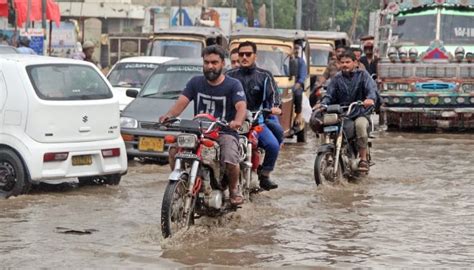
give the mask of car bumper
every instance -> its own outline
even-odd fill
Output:
[[[37,181],[47,179],[54,179],[78,177],[103,175],[118,174],[124,174],[127,170],[127,160],[125,146],[121,137],[113,140],[75,143],[47,144],[34,143],[29,146],[31,157],[26,159],[32,161],[28,165],[28,169],[32,180]],[[63,152],[68,152],[67,159],[62,161],[55,161],[43,162],[44,153],[60,153]],[[77,156],[90,156],[92,163],[87,165],[73,165],[72,159]],[[115,148],[120,148],[120,155],[115,157],[108,157],[104,158],[102,155],[102,150],[107,149],[112,149]]]
[[[129,157],[137,157],[160,158],[166,158],[170,155],[168,151],[170,146],[171,145],[164,142],[163,151],[151,151],[143,150],[140,146],[140,138],[144,137],[151,138],[156,138],[164,140],[166,135],[177,135],[181,132],[175,132],[165,131],[146,129],[123,129],[122,127],[121,132],[125,142],[126,152]]]
[[[459,114],[474,114],[474,108],[442,108],[432,107],[434,108],[426,107],[382,107],[382,111],[390,112],[403,113],[420,113],[425,114],[428,116],[436,116],[449,118],[450,117],[455,117]]]

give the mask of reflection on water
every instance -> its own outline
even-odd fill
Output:
[[[312,171],[315,154],[315,141],[311,140],[306,144],[292,144],[284,146],[274,177],[280,187],[276,190],[260,193],[236,212],[217,218],[200,218],[195,226],[169,239],[162,239],[159,224],[161,202],[169,167],[149,164],[132,163],[120,186],[98,187],[78,187],[77,182],[37,187],[32,194],[0,201],[0,254],[3,266],[10,267],[123,267],[148,268],[160,266],[165,268],[193,265],[201,267],[242,266],[269,267],[291,266],[324,267],[352,267],[356,266],[377,267],[397,266],[406,267],[468,267],[474,264],[474,213],[474,135],[388,133],[374,141],[373,155],[376,163],[368,177],[354,182],[343,182],[316,188]]]

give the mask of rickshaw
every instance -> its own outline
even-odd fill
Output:
[[[164,56],[182,58],[193,58],[200,57],[202,49],[207,46],[216,44],[226,48],[228,47],[228,42],[224,32],[218,28],[212,27],[188,26],[180,26],[176,27],[171,27],[167,29],[161,29],[153,34],[150,41],[147,55],[152,56]]]
[[[298,30],[276,29],[254,28],[242,28],[232,32],[230,36],[230,50],[237,48],[239,44],[245,41],[250,41],[257,44],[257,66],[270,71],[273,75],[278,87],[282,102],[282,114],[280,117],[280,122],[285,132],[285,136],[289,138],[296,136],[298,142],[305,142],[305,124],[294,125],[295,116],[294,109],[293,87],[294,87],[298,70],[297,60],[292,57],[295,42],[301,42],[303,45],[303,52],[302,56],[306,63],[308,63],[310,52],[305,32]],[[309,76],[307,77],[304,84],[304,90],[307,94],[310,86]],[[309,72],[309,65],[306,64],[307,72]]]

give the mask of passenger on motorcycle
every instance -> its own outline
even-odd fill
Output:
[[[238,205],[243,203],[243,198],[238,188],[238,184],[240,171],[239,160],[239,146],[237,129],[240,128],[247,115],[247,110],[245,93],[240,82],[222,73],[225,63],[225,50],[221,47],[217,45],[212,45],[205,48],[202,53],[203,61],[203,70],[204,76],[194,76],[188,83],[176,102],[166,114],[160,117],[160,122],[163,122],[170,118],[179,116],[191,101],[194,101],[194,114],[208,113],[219,119],[228,121],[231,130],[221,130],[218,141],[221,152],[221,163],[225,168],[225,172],[229,180],[230,203],[234,205]],[[175,151],[170,151],[170,164],[174,159]]]
[[[272,114],[265,122],[264,127],[258,138],[259,144],[265,151],[265,157],[261,168],[258,173],[261,188],[267,190],[275,189],[279,186],[270,179],[270,174],[274,169],[280,149],[280,145],[283,141],[284,133],[283,129],[279,123],[278,119],[275,115],[281,114],[280,103],[280,99],[273,76],[269,71],[256,67],[257,49],[256,44],[249,41],[240,43],[238,48],[240,67],[227,72],[227,75],[241,81],[246,94],[247,104],[248,109],[254,112],[262,109],[271,109]]]
[[[368,134],[369,120],[369,114],[371,113],[377,97],[377,89],[376,84],[367,71],[357,69],[356,57],[352,51],[348,50],[340,56],[341,69],[331,81],[328,86],[326,94],[320,103],[316,105],[316,109],[321,109],[325,105],[338,104],[346,106],[355,101],[363,100],[364,109],[361,107],[355,108],[349,117],[355,121],[355,126],[360,158],[359,167],[359,171],[366,172],[370,169],[367,160]]]

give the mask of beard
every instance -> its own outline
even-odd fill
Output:
[[[222,69],[218,69],[220,70],[204,70],[204,75],[207,80],[212,82],[213,81],[217,80],[222,73]]]

